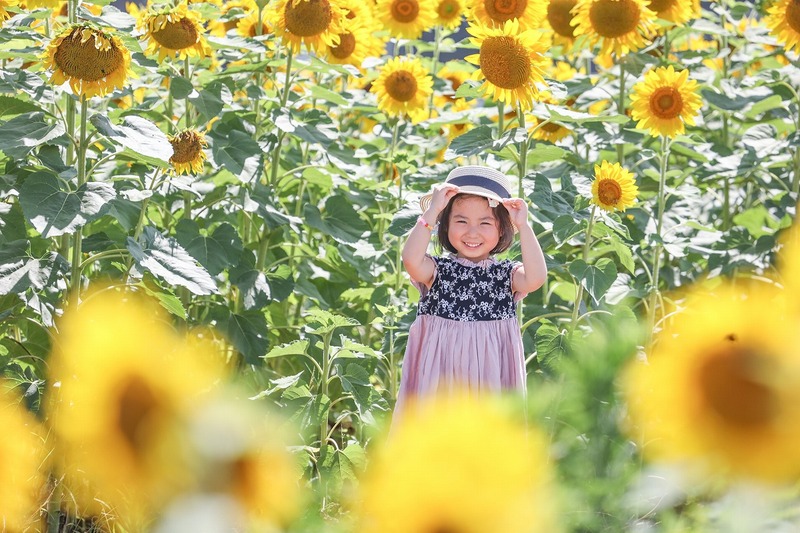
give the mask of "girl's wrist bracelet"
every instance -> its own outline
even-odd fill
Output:
[[[424,218],[421,214],[417,220],[417,224],[423,226],[432,232],[434,231],[434,227],[429,224]]]

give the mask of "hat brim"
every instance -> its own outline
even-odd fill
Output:
[[[468,194],[485,197],[485,198],[497,201],[499,205],[502,205],[502,200],[498,195],[479,187],[468,186],[459,187],[459,194]],[[423,213],[425,213],[430,205],[432,194],[428,193],[419,198],[419,204]],[[512,221],[512,225],[515,233],[519,232],[517,227]]]

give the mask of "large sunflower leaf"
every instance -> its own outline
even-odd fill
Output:
[[[601,299],[611,286],[615,280],[617,275],[617,268],[613,261],[607,258],[601,258],[595,264],[591,265],[582,260],[577,259],[570,264],[568,268],[570,273],[581,283],[596,303]]]
[[[29,113],[41,111],[39,107],[27,101],[18,98],[2,95],[0,98],[0,117],[8,117],[25,113]]]
[[[341,195],[329,196],[325,203],[324,211],[320,211],[316,206],[307,203],[303,211],[308,225],[319,230],[324,233],[329,235],[339,242],[346,244],[352,244],[358,242],[364,232],[369,229],[368,225],[361,219],[349,201]]]
[[[264,314],[260,311],[245,311],[241,313],[232,313],[227,308],[220,306],[215,308],[211,315],[217,326],[244,358],[247,363],[257,365],[263,362],[262,358],[267,354],[269,348],[268,327]]]
[[[68,265],[65,259],[53,251],[42,258],[31,257],[29,249],[31,243],[26,240],[16,240],[0,246],[0,295],[15,294],[21,293],[32,287],[37,290],[58,286],[57,281],[65,276],[68,269]]]
[[[54,124],[46,123],[43,112],[33,112],[31,113],[23,113],[0,125],[0,149],[10,157],[23,158],[35,147],[48,142],[61,136],[65,133],[65,128],[59,121]]]
[[[163,236],[155,228],[147,226],[144,230],[139,242],[131,238],[127,238],[127,248],[136,262],[137,267],[142,271],[146,271],[170,284],[185,287],[193,293],[200,295],[214,294],[218,292],[215,282],[204,268],[196,263],[195,259],[173,238]]]
[[[83,185],[75,192],[68,190],[57,176],[48,172],[41,171],[31,174],[20,187],[20,203],[26,218],[41,235],[46,238],[58,236],[67,233],[72,233],[89,222],[98,218],[106,212],[112,199],[116,197],[116,193],[112,185],[106,183],[90,182]]]
[[[167,137],[154,123],[135,115],[126,115],[120,125],[114,125],[106,115],[96,114],[89,119],[99,132],[128,149],[138,154],[159,160],[166,165],[173,154],[173,149]]]
[[[184,219],[180,221],[176,229],[176,239],[187,251],[205,267],[212,276],[218,274],[237,260],[242,252],[243,244],[235,229],[228,222],[218,225],[209,236],[202,235],[196,222]]]

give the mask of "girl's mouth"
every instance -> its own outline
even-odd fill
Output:
[[[481,246],[481,243],[468,243],[464,242],[464,245],[468,247],[469,248],[477,248]]]

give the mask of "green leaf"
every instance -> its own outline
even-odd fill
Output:
[[[553,220],[557,219],[563,215],[567,215],[573,218],[575,215],[572,201],[566,197],[568,194],[563,191],[554,192],[548,178],[541,174],[537,174],[534,178],[534,190],[530,198],[538,212]]]
[[[307,353],[309,342],[308,340],[298,340],[275,347],[263,356],[265,359],[281,357],[293,355],[303,355]]]
[[[568,351],[567,335],[566,331],[561,330],[548,320],[544,319],[535,334],[536,356],[542,366],[552,368]]]
[[[201,295],[217,294],[218,290],[214,281],[205,269],[197,264],[193,257],[173,238],[161,235],[154,227],[145,227],[139,242],[135,241],[131,238],[127,238],[127,248],[133,257],[138,268],[142,271],[146,271],[170,284],[185,287],[194,294]]]
[[[583,231],[585,226],[581,220],[576,220],[572,215],[561,215],[553,223],[553,234],[559,247]]]
[[[331,103],[337,106],[346,107],[350,105],[353,102],[344,97],[338,92],[330,90],[318,84],[311,84],[311,95],[315,98]]]
[[[232,102],[232,95],[230,90],[225,84],[216,79],[204,87],[196,96],[190,95],[188,99],[197,111],[207,120],[217,117],[221,114],[224,107]]]
[[[370,228],[359,216],[348,199],[340,195],[327,197],[325,204],[324,212],[320,212],[313,204],[305,204],[304,211],[307,224],[334,238],[335,240],[344,244],[352,244],[358,242],[362,235]]]
[[[366,465],[366,455],[362,447],[356,443],[350,443],[347,447],[342,450],[337,449],[332,446],[328,445],[323,455],[322,460],[318,465],[321,477],[329,490],[338,491],[342,490],[344,486],[356,482],[358,476]]]
[[[42,258],[34,258],[29,254],[30,242],[26,240],[17,240],[0,245],[0,295],[19,294],[24,292],[31,287],[37,290],[49,289],[56,290],[63,287],[63,279],[69,270],[69,265],[63,257],[54,252],[49,253]]]
[[[484,125],[480,125],[453,139],[450,144],[448,150],[459,156],[468,156],[480,153],[490,148],[494,144],[493,130],[490,126]]]
[[[716,92],[714,89],[707,87],[700,90],[705,101],[718,108],[727,111],[739,111],[754,103],[761,102],[771,91],[763,87],[756,91],[751,89],[751,94],[731,92],[732,96]]]
[[[600,258],[595,265],[589,265],[585,261],[578,259],[574,261],[569,265],[568,270],[584,287],[597,304],[616,279],[617,271],[615,264],[609,258]]]
[[[420,214],[419,206],[415,206],[409,207],[405,207],[394,214],[388,229],[388,233],[398,237],[402,237],[412,230]]]
[[[44,120],[44,113],[40,112],[23,113],[0,125],[0,149],[10,157],[22,159],[35,147],[46,143],[64,135],[65,131],[63,124],[59,121],[54,124],[50,124]]]
[[[23,213],[19,202],[8,203],[0,202],[0,244],[16,240],[24,240],[27,236],[27,230]]]
[[[96,114],[89,119],[99,132],[129,150],[147,157],[155,159],[165,164],[168,163],[174,152],[166,135],[154,123],[136,115],[128,115],[124,117],[122,123],[114,126],[106,115]]]
[[[191,81],[181,76],[177,76],[170,78],[169,93],[177,100],[181,100],[186,98],[191,95],[196,97],[198,94],[195,90]]]
[[[140,284],[148,295],[155,297],[159,302],[162,307],[172,314],[184,320],[187,318],[187,313],[180,299],[176,296],[174,294],[152,289],[151,287],[146,284]]]
[[[247,364],[259,364],[269,348],[268,327],[264,314],[260,311],[245,311],[241,313],[232,313],[224,307],[216,307],[212,314],[218,328],[228,339],[242,356]]]
[[[568,123],[583,124],[592,122],[613,123],[624,124],[630,121],[630,118],[625,115],[595,115],[588,113],[574,111],[564,107],[547,106],[551,119],[560,123]]]
[[[537,143],[533,149],[528,152],[529,165],[537,165],[552,161],[557,161],[563,159],[567,151],[557,146],[544,143]]]
[[[231,129],[223,132],[213,129],[209,136],[213,139],[212,154],[215,162],[244,181],[249,181],[258,171],[262,166],[263,153],[257,142],[248,134],[242,131]]]
[[[310,321],[319,323],[320,327],[314,328],[307,326],[307,330],[311,333],[319,335],[324,335],[331,332],[340,327],[351,327],[360,325],[358,321],[352,318],[332,313],[328,311],[320,309],[311,309],[306,314]]]
[[[631,249],[628,245],[612,235],[609,240],[614,251],[623,267],[633,275],[635,270],[635,265]]]
[[[42,112],[42,109],[35,105],[27,101],[21,99],[3,95],[0,95],[0,117],[8,117],[25,113]]]
[[[186,250],[205,267],[213,277],[229,266],[234,264],[243,251],[243,244],[235,229],[229,223],[224,223],[217,226],[211,235],[207,237],[200,234],[197,223],[183,218],[176,227],[176,239]]]
[[[68,190],[62,180],[50,172],[39,171],[31,174],[20,187],[20,203],[26,218],[37,231],[45,238],[55,237],[67,233],[73,233],[79,228],[103,215],[108,208],[109,202],[117,196],[112,184],[100,182],[85,183],[75,192]]]

